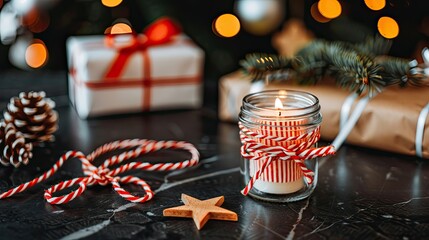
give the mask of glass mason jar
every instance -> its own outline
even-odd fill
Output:
[[[240,135],[243,144],[251,141],[260,147],[262,144],[263,151],[270,151],[274,153],[280,149],[287,149],[292,152],[304,150],[298,146],[307,145],[303,148],[316,147],[319,134],[318,130],[322,120],[318,98],[310,93],[290,90],[270,90],[247,95],[243,99],[241,110],[239,115]],[[300,159],[281,159],[274,156],[248,192],[249,195],[257,199],[274,202],[289,202],[301,200],[309,196],[314,190],[317,184],[318,172],[318,163],[317,158],[304,160]],[[265,155],[259,151],[253,152],[253,159],[243,157],[243,152],[249,152],[243,145],[241,166],[245,184],[249,183],[258,171],[262,169],[266,160]],[[310,137],[301,138],[309,135],[316,136],[316,141]],[[307,177],[310,173],[312,179]]]

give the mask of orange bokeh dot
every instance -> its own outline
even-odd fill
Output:
[[[107,28],[111,31],[108,31],[112,34],[122,34],[131,33],[132,31],[132,29],[128,24],[124,23],[116,23],[110,28],[111,27]],[[106,30],[107,32],[107,29]]]
[[[119,5],[122,1],[123,0],[103,0],[101,1],[104,6],[109,7],[115,7]]]
[[[372,10],[376,11],[380,10],[384,8],[386,4],[386,1],[384,0],[365,0],[365,3],[368,8]]]
[[[322,15],[321,14],[318,9],[317,4],[318,3],[314,3],[311,7],[310,12],[312,17],[317,21],[321,23],[325,23],[330,21],[332,19],[327,18]]]
[[[377,25],[379,33],[384,37],[388,39],[391,39],[397,37],[399,33],[399,26],[397,22],[392,18],[388,17],[381,17],[379,20]]]
[[[318,3],[318,9],[322,16],[326,17],[324,18],[332,19],[337,17],[341,15],[342,9],[341,4],[336,0],[320,0]]]
[[[30,67],[35,68],[39,68],[43,66],[47,61],[48,56],[48,52],[46,47],[44,43],[40,40],[36,40],[26,48],[25,57],[26,62]]]
[[[240,30],[240,22],[238,18],[235,15],[231,14],[223,14],[216,19],[214,23],[214,28],[213,30],[219,35],[223,37],[233,37],[233,36],[237,35]]]
[[[110,34],[111,32],[112,26],[109,26],[109,28],[108,26],[104,32],[104,34]]]

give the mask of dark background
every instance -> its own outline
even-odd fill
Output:
[[[269,34],[261,36],[254,35],[243,29],[233,38],[223,38],[216,35],[212,30],[212,23],[215,18],[224,13],[234,13],[234,5],[237,0],[125,0],[117,7],[109,8],[102,5],[101,0],[58,0],[52,7],[47,9],[50,19],[50,25],[46,30],[40,33],[34,34],[34,38],[38,38],[44,41],[49,51],[49,62],[43,67],[32,72],[61,71],[66,72],[66,61],[65,42],[68,37],[74,35],[87,35],[100,34],[118,18],[127,18],[134,29],[139,32],[146,26],[157,18],[163,16],[169,16],[175,19],[182,25],[184,32],[190,36],[206,53],[205,68],[205,102],[216,106],[217,98],[217,80],[223,75],[239,68],[239,60],[244,58],[245,54],[255,52],[277,53],[272,46],[271,41],[273,34],[281,30],[282,24]],[[304,21],[306,25],[318,38],[356,42],[361,41],[367,36],[373,36],[377,34],[377,20],[382,16],[390,16],[398,22],[400,29],[399,36],[393,40],[393,45],[389,54],[395,56],[407,58],[416,58],[420,61],[419,55],[422,47],[428,46],[429,26],[429,1],[422,0],[418,1],[387,0],[385,8],[379,11],[373,11],[368,9],[363,1],[340,1],[342,5],[342,12],[341,16],[327,23],[320,23],[314,20],[310,14],[310,6],[317,1],[291,0],[285,0],[285,13],[282,23],[292,18],[298,18]],[[17,69],[9,63],[8,57],[9,45],[0,45],[0,71]]]
[[[174,183],[184,179],[195,178],[190,182],[156,194],[155,199],[144,204],[123,208],[127,203],[108,187],[94,186],[68,205],[51,206],[42,198],[43,190],[55,183],[81,175],[79,162],[71,161],[49,180],[0,204],[0,239],[57,239],[77,233],[109,221],[108,224],[89,234],[88,239],[199,239],[285,239],[289,236],[310,239],[429,239],[428,164],[427,160],[345,145],[333,158],[323,160],[319,168],[319,183],[312,197],[297,203],[279,204],[261,202],[241,195],[242,177],[238,167],[240,163],[238,125],[216,121],[204,111],[169,111],[109,117],[82,121],[70,105],[66,93],[66,70],[65,39],[71,35],[100,34],[118,18],[128,18],[136,30],[140,30],[159,16],[168,15],[177,19],[191,38],[205,50],[205,104],[216,107],[217,81],[219,77],[238,68],[238,62],[248,52],[276,52],[271,45],[272,35],[256,36],[242,30],[235,38],[219,38],[212,32],[211,25],[213,20],[222,13],[233,11],[234,0],[126,0],[115,8],[104,7],[99,0],[61,0],[49,11],[51,22],[48,29],[34,37],[44,40],[50,52],[50,59],[45,67],[31,71],[18,70],[8,62],[9,45],[0,45],[0,109],[4,109],[10,98],[21,91],[44,90],[56,102],[60,117],[56,141],[44,147],[35,148],[32,162],[18,170],[11,167],[0,169],[0,192],[32,179],[51,167],[58,157],[67,150],[74,149],[88,153],[96,147],[111,140],[141,137],[152,139],[181,139],[194,143],[201,153],[202,163],[198,169],[168,177],[163,173],[136,172],[156,190],[162,183]],[[367,35],[377,34],[376,23],[380,16],[389,15],[399,21],[400,35],[394,39],[390,55],[410,58],[418,57],[420,47],[428,46],[428,1],[389,1],[385,9],[379,12],[368,11],[362,0],[342,0],[343,16],[326,24],[316,23],[308,13],[313,1],[288,0],[284,22],[293,17],[301,18],[317,37],[332,40],[360,41]],[[204,200],[225,194],[223,207],[239,213],[240,222],[209,221],[202,231],[197,231],[191,219],[162,218],[162,209],[182,204],[178,198],[182,192]],[[157,154],[144,159],[151,162],[167,155]]]

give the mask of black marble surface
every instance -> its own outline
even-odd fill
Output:
[[[201,164],[196,168],[174,173],[162,173],[135,171],[131,174],[146,180],[157,194],[151,201],[141,204],[130,203],[121,198],[108,186],[92,186],[84,194],[68,204],[56,206],[46,203],[43,197],[43,190],[61,181],[82,175],[80,162],[75,159],[66,163],[55,176],[25,192],[4,200],[0,200],[0,239],[299,239],[429,239],[429,168],[427,160],[344,145],[335,156],[320,161],[318,186],[310,198],[295,203],[279,204],[258,201],[241,195],[240,191],[244,185],[240,171],[238,128],[235,124],[218,122],[207,110],[158,112],[108,117],[86,120],[79,119],[64,97],[58,96],[57,100],[60,117],[60,127],[55,142],[36,148],[30,164],[19,169],[0,167],[0,192],[5,191],[11,187],[32,179],[51,167],[62,154],[69,150],[78,150],[89,153],[98,146],[113,140],[136,138],[145,138],[159,140],[183,140],[193,143],[201,153]],[[225,201],[222,207],[237,212],[239,217],[238,222],[231,222],[211,220],[199,232],[191,219],[162,217],[163,209],[182,204],[180,198],[181,192],[202,199],[225,195]],[[176,152],[164,151],[143,156],[137,160],[156,162],[161,161],[179,161],[187,156]],[[124,186],[135,194],[142,193],[137,187]]]

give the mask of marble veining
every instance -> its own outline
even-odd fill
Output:
[[[81,229],[66,236],[61,239],[64,240],[72,240],[90,236],[91,235],[98,232],[109,225],[111,222],[111,220],[114,216],[114,214],[135,206],[139,203],[128,203],[123,205],[112,211],[113,213],[108,219],[98,224]],[[233,169],[228,169],[215,172],[212,173],[194,177],[179,181],[170,183],[167,182],[170,177],[180,175],[176,172],[171,172],[164,177],[164,182],[159,188],[155,190],[155,194],[183,184],[190,183],[207,178],[214,177],[220,175],[227,174],[239,171],[239,168],[231,168]],[[211,158],[204,163],[213,162],[213,160],[218,158]],[[147,216],[154,216],[156,215],[148,211]],[[153,201],[157,201],[154,198]]]
[[[43,198],[43,190],[57,182],[81,175],[81,166],[76,162],[70,162],[50,180],[12,198],[0,201],[0,239],[7,239],[130,239],[341,239],[429,239],[429,163],[425,160],[345,145],[332,157],[319,159],[319,183],[311,197],[301,201],[285,204],[263,202],[241,195],[240,191],[244,185],[240,171],[240,145],[237,124],[223,123],[213,118],[206,117],[199,111],[164,112],[109,118],[93,119],[86,121],[79,120],[72,108],[65,105],[58,109],[60,116],[60,127],[56,142],[46,148],[34,148],[35,159],[19,170],[9,168],[0,168],[0,191],[32,179],[53,164],[61,154],[70,149],[76,149],[88,152],[103,143],[117,139],[137,138],[186,140],[194,144],[200,150],[202,161],[199,167],[170,173],[136,172],[132,174],[147,180],[156,192],[155,198],[143,204],[128,203],[115,194],[111,188],[97,186],[89,188],[84,194],[68,204],[56,206],[48,205]],[[202,199],[225,195],[224,207],[238,213],[239,222],[210,221],[200,232],[189,219],[164,218],[161,213],[164,208],[180,205],[180,193],[186,193]],[[173,161],[183,159],[183,155],[161,153],[141,157],[146,161]],[[130,191],[136,194],[142,193],[138,188],[128,186]],[[44,160],[36,163],[35,158]]]

